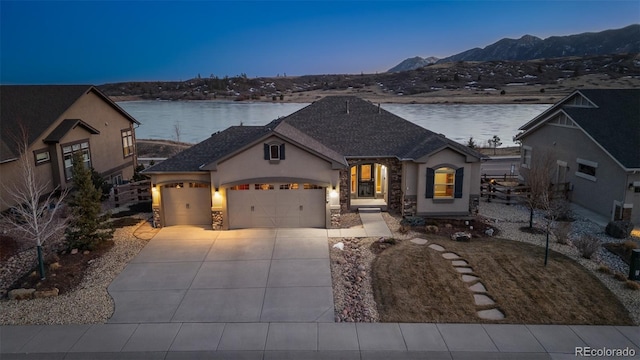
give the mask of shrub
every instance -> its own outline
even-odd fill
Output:
[[[614,277],[616,280],[621,281],[626,281],[627,279],[627,277],[623,274],[619,272],[615,272]]]
[[[640,283],[637,282],[632,280],[628,280],[625,282],[625,286],[630,289],[635,291],[640,290]]]
[[[557,225],[553,230],[553,232],[555,236],[558,243],[566,245],[568,241],[569,234],[571,230],[571,223],[562,222],[557,224]]]
[[[421,217],[417,216],[407,216],[402,219],[400,223],[402,225],[407,225],[411,227],[416,226],[424,226],[425,224],[425,219]]]
[[[600,265],[597,269],[597,271],[606,274],[611,274],[614,272],[606,265]]]
[[[600,247],[600,243],[598,239],[594,236],[590,234],[586,234],[573,242],[576,247],[579,251],[582,257],[590,260],[594,253],[597,252]]]

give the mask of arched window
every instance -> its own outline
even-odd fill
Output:
[[[425,198],[442,199],[462,198],[463,173],[464,169],[463,167],[456,169],[445,166],[435,168],[427,168],[426,189]]]
[[[447,167],[443,167],[435,169],[434,180],[434,198],[453,198],[454,194],[455,174],[455,170],[451,168]]]

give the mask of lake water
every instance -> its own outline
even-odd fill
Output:
[[[117,103],[142,124],[136,130],[136,137],[140,139],[158,139],[179,140],[192,143],[203,141],[214,133],[235,125],[264,125],[276,118],[288,115],[308,105],[303,103],[234,102],[230,101],[132,101]],[[449,138],[465,144],[472,135],[477,144],[484,144],[496,134],[505,146],[515,145],[512,140],[518,128],[550,107],[550,105],[530,104],[480,105],[402,104],[381,104],[382,108],[432,131],[443,134]]]

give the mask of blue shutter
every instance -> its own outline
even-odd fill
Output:
[[[426,175],[426,188],[425,197],[428,198],[434,198],[434,178],[435,172],[433,168],[427,168]]]
[[[455,175],[454,194],[454,198],[462,198],[463,188],[463,182],[464,168],[462,167],[457,169],[456,170]]]
[[[264,144],[264,160],[270,160],[270,148],[268,144]]]
[[[280,151],[280,160],[284,160],[285,158],[285,144],[283,144],[285,143],[281,144],[279,149]]]

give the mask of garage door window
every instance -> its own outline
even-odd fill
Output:
[[[184,183],[171,183],[163,185],[166,188],[180,188],[184,187]]]
[[[272,184],[255,184],[254,190],[274,190],[274,185]]]
[[[250,184],[242,184],[234,186],[233,186],[228,189],[230,190],[250,190]]]
[[[189,187],[192,188],[209,188],[209,184],[203,183],[189,183]]]
[[[318,185],[305,183],[303,187],[305,188],[303,189],[323,189],[323,187]]]
[[[299,189],[299,184],[295,183],[290,183],[292,184],[281,184],[279,188],[281,189],[279,190],[295,190]]]

